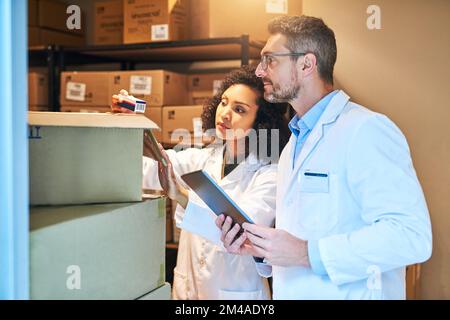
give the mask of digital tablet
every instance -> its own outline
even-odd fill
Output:
[[[253,223],[253,221],[246,215],[244,211],[237,206],[237,205],[226,193],[213,179],[209,174],[202,170],[199,170],[182,176],[182,178],[190,188],[192,188],[195,192],[208,206],[218,217],[222,213],[232,218],[234,223],[238,223],[242,227],[243,222]]]
[[[202,170],[201,170],[180,176],[186,183],[205,203],[218,217],[222,213],[233,218],[233,226],[236,222],[242,227],[236,236],[235,239],[239,237],[243,232],[242,225],[243,222],[254,223],[245,213],[226,193],[214,180],[209,174]],[[256,262],[263,262],[263,258],[253,257]]]

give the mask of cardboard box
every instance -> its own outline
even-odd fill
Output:
[[[98,45],[113,44],[123,44],[123,0],[111,0],[109,1],[96,2],[94,10],[94,44]]]
[[[191,106],[164,106],[162,109],[162,137],[161,142],[169,144],[179,144],[177,143],[189,144],[193,143],[194,136],[202,136],[201,121],[201,115],[204,108],[200,105],[193,105]]]
[[[151,107],[147,106],[146,110],[144,115],[155,123],[159,128],[160,129],[157,129],[153,130],[153,134],[157,141],[162,142],[162,107]]]
[[[189,144],[193,143],[192,139],[194,138],[194,130],[196,135],[201,135],[202,130],[201,125],[201,115],[204,107],[200,105],[186,105],[182,106],[173,106],[153,107],[146,109],[145,116],[147,117],[155,123],[162,131],[152,130],[155,137],[159,142],[167,144],[176,144],[180,141],[176,138],[190,137],[192,140],[183,140],[183,144]],[[174,139],[171,139],[173,132],[178,129],[182,129],[179,133],[175,133]],[[194,129],[194,124],[196,128]]]
[[[171,298],[171,288],[170,284],[166,282],[164,285],[141,297],[137,300],[170,300]]]
[[[210,74],[193,74],[188,76],[188,90],[189,104],[202,105],[218,91],[223,80],[228,73],[212,73]]]
[[[110,106],[112,96],[114,93],[111,88],[112,76],[111,72],[61,72],[61,82],[60,89],[61,87],[60,102],[61,106],[69,105],[72,106],[93,106],[106,108]]]
[[[66,12],[68,8],[71,4],[58,1],[54,0],[38,0],[38,25],[41,27],[63,32],[66,33],[81,35],[84,34],[85,24],[84,16],[82,11],[80,9],[81,16],[80,21],[81,19],[80,29],[69,29],[67,25],[67,20],[72,21],[71,17],[73,13],[68,13]]]
[[[275,17],[281,15],[301,15],[302,11],[302,2],[297,0],[230,0],[226,1],[208,0],[190,0],[190,21],[191,39],[197,39],[223,37],[236,37],[244,34],[248,34],[251,40],[265,41],[268,37],[267,25],[270,20]]]
[[[154,123],[145,117],[132,114],[120,114],[44,112],[29,112],[29,157],[30,205],[51,205],[141,201],[143,136],[143,129],[153,129],[157,127]]]
[[[169,41],[182,40],[187,38],[187,0],[124,0],[124,44],[164,41]]]
[[[162,70],[135,70],[137,71],[95,72],[61,72],[61,85],[60,104],[63,106],[84,106],[109,107],[111,103],[111,98],[113,94],[117,94],[121,89],[125,89],[132,95],[147,102],[147,108],[154,106],[187,104],[187,88],[186,84],[187,80],[186,75]]]
[[[159,198],[154,200],[132,203],[52,207],[32,207],[30,212],[30,299],[135,299],[165,284],[165,198]],[[167,295],[167,288],[157,293]]]
[[[47,29],[36,27],[28,27],[28,46],[45,46],[54,44],[66,46],[81,46],[85,44],[85,37],[75,34],[63,32]]]
[[[48,106],[48,78],[47,74],[32,72],[28,72],[28,104],[34,106]]]
[[[162,70],[135,70],[133,71],[120,71],[112,73],[113,80],[112,91],[114,94],[119,93],[120,89],[125,89],[132,95],[147,102],[147,107],[170,105],[181,105],[186,104],[188,99],[187,86],[187,79],[186,75],[178,73]]]

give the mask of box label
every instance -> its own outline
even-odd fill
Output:
[[[41,126],[29,126],[29,132],[28,139],[40,139],[42,138],[40,134],[40,132]]]
[[[71,82],[67,82],[66,89],[66,98],[67,100],[80,101],[85,101],[86,85],[87,84],[81,83]]]
[[[130,92],[133,96],[133,94],[146,95],[150,95],[152,91],[151,89],[152,87],[152,77],[148,76],[136,76],[136,75],[130,77]]]
[[[288,1],[286,0],[266,0],[266,13],[275,14],[287,14],[288,12]]]
[[[167,24],[162,24],[160,25],[152,25],[151,28],[151,39],[152,41],[163,40],[169,40],[169,25]]]

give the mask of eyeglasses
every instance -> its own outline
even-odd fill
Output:
[[[275,60],[274,57],[279,56],[292,56],[290,57],[296,56],[294,57],[302,56],[307,54],[307,52],[293,52],[279,53],[273,52],[275,53],[266,53],[261,56],[261,58],[260,62],[262,70],[267,70],[268,66]]]

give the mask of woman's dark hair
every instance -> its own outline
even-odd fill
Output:
[[[283,116],[289,107],[288,103],[270,103],[264,99],[264,86],[262,80],[255,75],[255,67],[244,66],[231,72],[226,76],[216,94],[205,103],[202,114],[202,124],[204,130],[212,129],[216,127],[215,119],[216,109],[221,102],[223,93],[231,86],[239,84],[245,85],[254,90],[257,94],[257,99],[256,104],[259,106],[253,126],[253,128],[256,132],[257,140],[259,147],[260,133],[260,129],[267,129],[267,149],[266,154],[271,157],[271,129],[279,129],[279,144],[278,157],[289,139],[289,132],[287,124],[287,119]],[[248,141],[246,141],[246,148],[248,156]]]

